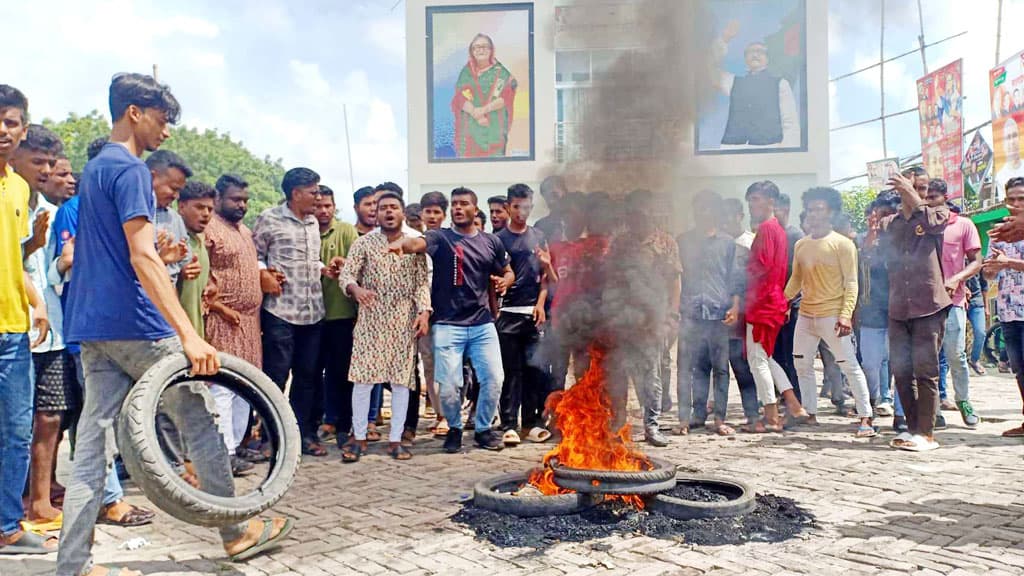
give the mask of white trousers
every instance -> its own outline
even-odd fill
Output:
[[[374,385],[356,383],[353,387],[352,399],[353,417],[353,435],[356,440],[366,440],[368,425],[368,417],[371,393]],[[400,442],[404,428],[408,408],[410,389],[402,386],[391,385],[391,416],[389,428],[389,442],[396,443]]]
[[[816,414],[818,396],[814,362],[820,340],[824,341],[832,352],[841,371],[848,379],[855,401],[858,416],[862,418],[872,418],[867,379],[856,357],[856,351],[852,336],[838,337],[835,331],[837,316],[814,318],[800,315],[796,323],[794,339],[794,365],[798,376],[803,406],[810,415]]]
[[[218,414],[218,429],[223,438],[229,454],[234,454],[235,450],[241,443],[244,437],[250,416],[250,406],[244,399],[225,387],[213,384],[210,388]]]
[[[768,405],[777,403],[776,389],[781,394],[793,388],[784,370],[765,350],[762,345],[753,339],[753,328],[752,324],[747,324],[747,333],[746,348],[748,363],[756,385],[758,398],[763,405]]]

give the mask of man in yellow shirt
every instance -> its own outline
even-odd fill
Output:
[[[56,539],[21,530],[20,522],[23,517],[22,493],[27,479],[32,431],[34,391],[30,376],[31,364],[29,334],[30,323],[29,304],[33,307],[32,325],[38,330],[37,344],[45,338],[49,330],[45,304],[24,272],[22,242],[30,233],[29,214],[30,187],[8,163],[27,133],[27,100],[21,92],[9,85],[0,85],[0,554],[48,553],[56,551]]]
[[[809,235],[799,240],[795,245],[792,274],[785,288],[785,297],[790,300],[802,292],[803,296],[795,331],[793,354],[804,406],[809,415],[808,423],[816,423],[817,386],[813,363],[819,342],[824,341],[833,352],[840,368],[850,382],[860,420],[856,437],[871,437],[877,434],[872,423],[872,415],[866,378],[858,362],[852,336],[852,318],[858,295],[857,249],[851,240],[833,230],[834,218],[842,212],[842,201],[839,192],[831,188],[811,188],[802,195]]]

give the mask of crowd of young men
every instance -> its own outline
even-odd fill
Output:
[[[28,101],[16,88],[0,86],[0,554],[57,551],[59,540],[41,534],[61,529],[57,573],[103,575],[108,569],[91,565],[91,534],[96,521],[133,527],[153,521],[154,512],[126,504],[114,466],[113,423],[130,386],[155,360],[184,351],[198,376],[218,371],[217,350],[244,358],[289,392],[306,456],[326,457],[325,442],[337,441],[344,462],[355,463],[381,435],[385,388],[391,392],[387,453],[397,460],[410,460],[421,412],[435,419],[429,428],[450,454],[462,450],[464,429],[487,451],[552,438],[546,398],[585,372],[595,341],[608,349],[608,390],[615,428],[625,423],[629,381],[641,406],[643,438],[655,447],[669,444],[659,420],[671,407],[671,345],[677,341],[677,436],[703,427],[723,437],[736,433],[727,421],[730,367],[739,386],[747,433],[782,432],[786,426],[817,424],[816,356],[826,364],[826,387],[842,412],[846,384],[853,394],[858,437],[876,436],[875,415],[894,415],[895,448],[919,451],[937,448],[933,431],[940,427],[940,351],[947,360],[961,417],[968,428],[978,425],[968,394],[969,368],[981,370],[965,348],[970,280],[996,280],[1008,357],[1024,399],[1024,241],[994,241],[985,260],[975,226],[948,209],[945,184],[916,169],[899,176],[869,207],[867,234],[852,238],[841,228],[842,200],[833,188],[813,188],[803,193],[799,228],[790,223],[790,200],[770,180],[750,184],[745,196],[754,233],[743,229],[743,203],[706,190],[692,197],[692,228],[675,239],[655,224],[661,197],[640,189],[618,200],[606,194],[570,192],[560,177],[546,178],[538,189],[551,213],[530,226],[535,192],[523,183],[489,199],[485,214],[473,189],[429,192],[412,204],[394,182],[354,192],[355,225],[338,220],[335,193],[308,167],[288,170],[281,184],[284,200],[246,225],[249,186],[240,175],[224,174],[211,186],[194,178],[186,159],[159,148],[181,111],[170,91],[146,75],[120,74],[110,84],[111,136],[90,146],[88,165],[75,176],[55,133],[28,121]],[[226,387],[174,387],[156,418],[161,445],[185,480],[217,495],[233,496],[232,480],[268,457],[247,402]],[[288,534],[291,521],[270,517],[220,529],[226,553],[237,560],[259,553]],[[65,430],[74,436],[74,469],[67,490],[55,481],[58,445]],[[1024,178],[1007,182],[1007,204],[1024,210]],[[1024,436],[1021,426],[1004,435]]]

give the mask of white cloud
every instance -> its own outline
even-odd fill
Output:
[[[367,36],[370,43],[384,53],[396,59],[404,62],[406,57],[406,32],[405,23],[403,18],[372,19],[367,27]]]
[[[289,67],[293,81],[304,96],[320,99],[331,96],[331,90],[327,80],[321,75],[319,64],[292,59],[289,63]]]

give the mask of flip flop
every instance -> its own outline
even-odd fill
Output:
[[[550,431],[542,427],[533,427],[527,435],[527,440],[534,443],[543,443],[550,439],[552,435]]]
[[[24,520],[20,522],[21,528],[27,532],[43,533],[61,530],[63,518],[62,511],[55,518],[48,520],[36,522],[34,521]]]
[[[516,446],[521,443],[521,439],[518,434],[515,430],[508,430],[504,432],[502,438],[502,442],[507,446]]]
[[[277,543],[289,534],[293,526],[293,521],[290,519],[286,519],[285,524],[277,535],[271,538],[271,534],[273,530],[273,523],[272,519],[263,519],[264,528],[256,544],[240,552],[229,557],[231,561],[237,562],[249,559],[277,545]]]
[[[905,431],[900,433],[890,441],[889,446],[893,448],[901,448],[903,444],[912,440],[913,437],[914,436],[907,431]]]
[[[855,434],[855,438],[869,438],[874,437],[878,435],[878,431],[875,427],[866,425],[859,425],[857,431]]]
[[[447,420],[443,419],[438,421],[436,425],[429,430],[435,437],[445,437],[450,429]]]
[[[345,444],[342,448],[342,461],[345,463],[354,463],[359,461],[361,457],[365,452],[361,443],[354,441]]]
[[[302,454],[317,457],[322,457],[327,456],[328,453],[326,448],[318,442],[310,441],[304,441],[302,444]]]
[[[149,510],[130,505],[130,509],[117,520],[113,520],[107,517],[106,513],[110,505],[101,508],[101,510],[97,518],[97,523],[101,524],[125,527],[136,527],[146,525],[151,523],[155,517],[155,513]]]
[[[713,433],[725,437],[736,435],[736,431],[731,427],[724,423],[717,426],[713,424],[705,427],[709,433]]]
[[[389,449],[387,453],[395,460],[404,461],[412,459],[412,453],[405,447],[400,444],[398,446]]]
[[[33,532],[23,531],[17,541],[9,543],[4,543],[0,548],[0,555],[31,554],[48,554],[57,552],[57,547],[51,549],[44,546],[48,541],[57,539],[54,537],[49,537]]]
[[[911,440],[904,444],[899,446],[901,449],[914,452],[924,452],[934,450],[939,448],[939,444],[933,440],[929,441],[925,437],[918,435],[914,435]]]

